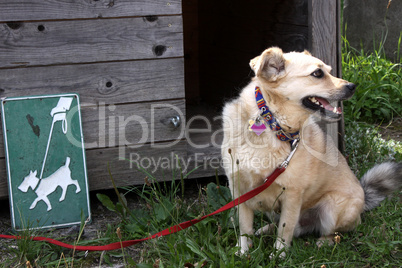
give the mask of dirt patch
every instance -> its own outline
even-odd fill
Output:
[[[391,139],[402,142],[402,117],[400,117],[393,120],[392,124],[388,125],[381,125],[377,127],[379,127],[379,131],[384,139],[388,140]]]

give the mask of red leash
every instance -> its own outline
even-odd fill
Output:
[[[209,214],[197,219],[190,220],[168,228],[149,237],[135,240],[131,240],[113,243],[107,245],[99,246],[81,246],[73,245],[61,242],[50,238],[42,237],[29,237],[30,240],[37,241],[43,241],[66,248],[71,249],[82,251],[106,251],[120,249],[123,247],[131,246],[144,241],[172,234],[185,229],[205,219],[206,218],[232,208],[242,203],[243,203],[257,195],[269,187],[279,175],[285,171],[288,161],[289,163],[290,158],[288,158],[284,163],[287,161],[286,165],[283,164],[274,171],[270,176],[266,178],[265,182],[260,186],[252,190],[232,201],[227,204],[219,209]],[[0,238],[9,239],[27,239],[27,237],[7,235],[0,234]]]

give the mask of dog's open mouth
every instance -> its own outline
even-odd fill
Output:
[[[333,107],[330,103],[330,101],[321,97],[315,96],[310,96],[303,99],[302,102],[305,107],[313,111],[319,111],[321,116],[322,116],[330,120],[337,120],[341,119],[342,111],[341,107]]]

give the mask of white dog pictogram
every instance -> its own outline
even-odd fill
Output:
[[[30,206],[30,210],[34,208],[40,200],[44,201],[47,206],[47,211],[50,211],[52,208],[51,204],[47,196],[52,193],[60,186],[62,189],[62,194],[59,200],[59,202],[63,201],[66,196],[68,186],[72,184],[76,186],[76,193],[80,192],[81,190],[77,180],[73,180],[71,177],[71,171],[69,167],[70,160],[67,156],[65,165],[61,167],[51,175],[46,178],[40,179],[36,177],[37,171],[35,170],[34,172],[30,171],[29,175],[24,178],[24,180],[18,188],[21,192],[27,192],[30,186],[34,190],[37,195],[37,197]],[[35,190],[36,186],[38,188]]]

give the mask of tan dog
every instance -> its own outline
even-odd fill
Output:
[[[223,122],[224,138],[222,146],[222,154],[224,167],[234,199],[264,183],[264,179],[290,154],[289,142],[280,140],[276,134],[293,138],[300,137],[299,147],[285,172],[266,190],[257,196],[239,206],[240,237],[238,243],[242,253],[248,251],[251,240],[247,237],[254,233],[253,224],[254,210],[266,212],[278,226],[275,248],[280,250],[291,245],[292,238],[306,233],[316,232],[320,234],[322,239],[329,241],[334,233],[350,231],[360,223],[360,213],[375,207],[390,193],[401,186],[402,174],[402,164],[392,163],[384,163],[373,168],[359,182],[336,147],[315,122],[315,118],[320,117],[328,121],[338,121],[341,117],[341,109],[331,106],[330,102],[346,100],[352,96],[356,85],[330,75],[331,68],[307,52],[301,53],[283,53],[281,49],[273,47],[266,50],[259,56],[250,61],[250,65],[255,74],[251,83],[242,90],[238,98],[226,104],[223,111]],[[275,132],[268,125],[269,119],[260,115],[265,111],[259,108],[256,98],[256,87],[260,88],[264,101],[283,132]],[[256,122],[263,122],[268,128],[261,134],[250,130],[250,125]],[[271,224],[259,229],[256,234],[273,231],[275,225]],[[300,135],[292,137],[290,133],[297,134],[298,130]],[[285,254],[282,250],[281,257]]]

